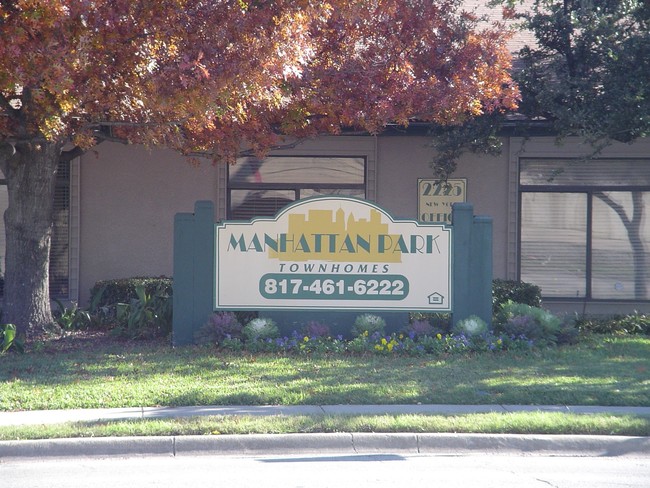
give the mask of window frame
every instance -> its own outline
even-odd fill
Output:
[[[634,298],[593,298],[593,247],[594,213],[594,194],[600,192],[650,192],[650,185],[529,185],[519,183],[518,215],[522,217],[523,194],[528,193],[579,193],[587,195],[586,221],[585,284],[585,296],[543,296],[545,301],[559,301],[576,300],[594,302],[606,302],[627,303],[650,302],[650,299],[642,300]],[[517,277],[521,282],[522,272],[522,235],[523,219],[520,218],[520,224],[517,230],[517,240],[518,244],[517,251]],[[521,159],[568,159],[566,158],[541,158],[527,157]],[[650,213],[650,204],[647,209]],[[521,181],[521,172],[519,177]]]
[[[305,182],[283,183],[245,182],[230,182],[231,166],[228,166],[225,177],[226,187],[226,219],[232,219],[232,190],[252,190],[256,191],[277,190],[282,190],[290,192],[294,191],[295,201],[301,198],[301,191],[312,189],[321,188],[351,190],[361,190],[364,196],[364,200],[368,198],[369,164],[369,158],[367,155],[353,154],[317,154],[301,153],[288,155],[280,154],[274,154],[268,155],[265,159],[281,158],[286,159],[294,158],[327,159],[344,159],[346,158],[363,160],[363,172],[362,183],[321,183]]]

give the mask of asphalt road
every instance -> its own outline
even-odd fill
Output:
[[[558,457],[515,455],[410,455],[384,454],[368,455],[325,455],[223,456],[205,455],[172,457],[168,456],[91,458],[6,459],[0,462],[0,478],[4,488],[70,488],[91,486],[95,488],[132,488],[163,487],[186,488],[210,487],[319,488],[410,487],[479,488],[647,488],[650,484],[650,457]]]

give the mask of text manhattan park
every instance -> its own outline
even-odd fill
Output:
[[[229,236],[227,251],[252,252],[260,253],[269,252],[284,254],[300,253],[305,254],[380,254],[441,254],[437,241],[440,235],[422,234],[403,235],[397,234],[379,234],[369,235],[325,233],[297,234],[281,233],[277,234],[257,233],[249,235],[242,233],[237,236],[233,234]]]

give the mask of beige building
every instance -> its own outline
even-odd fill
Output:
[[[329,136],[301,142],[290,149],[274,152],[264,161],[244,157],[232,168],[205,161],[193,166],[185,158],[169,150],[105,142],[60,170],[56,198],[55,227],[51,268],[52,296],[86,304],[95,281],[125,277],[172,275],[173,221],[175,213],[192,211],[196,200],[212,200],[215,204],[215,220],[240,219],[271,215],[288,203],[299,198],[327,194],[351,195],[373,201],[397,218],[420,219],[421,179],[432,179],[430,164],[434,155],[429,138],[413,128],[405,132],[389,128],[379,136]],[[465,185],[461,197],[474,205],[474,213],[493,217],[493,277],[530,282],[541,286],[546,307],[557,310],[592,313],[650,311],[650,139],[609,146],[592,161],[583,158],[593,150],[574,138],[557,145],[554,137],[515,137],[504,135],[501,156],[464,155],[453,177]],[[444,218],[449,212],[448,199],[428,199],[427,204],[438,206],[424,217]],[[466,6],[497,20],[501,12],[478,0],[466,0]],[[535,41],[531,32],[518,32],[511,42],[512,53]],[[6,188],[0,179],[0,212],[7,206]],[[0,262],[4,262],[4,228],[0,229]]]
[[[430,163],[434,155],[427,136],[394,133],[389,129],[381,136],[333,136],[304,141],[290,149],[273,152],[265,161],[245,157],[232,167],[202,162],[197,167],[173,151],[105,142],[72,163],[69,172],[62,172],[57,203],[57,232],[53,262],[54,296],[87,304],[91,287],[99,280],[140,276],[172,276],[173,220],[177,212],[192,212],[195,200],[215,201],[215,220],[247,218],[271,214],[292,200],[323,194],[353,195],[373,201],[396,217],[418,220],[419,179],[432,179]],[[494,218],[493,253],[494,277],[537,283],[542,288],[545,304],[550,309],[592,313],[611,313],[636,310],[650,311],[650,139],[608,147],[597,159],[585,163],[583,157],[590,149],[574,139],[557,146],[553,137],[504,138],[504,150],[499,157],[466,155],[452,178],[466,180],[466,201],[473,204],[475,213]],[[6,189],[0,193],[0,205],[6,205]]]

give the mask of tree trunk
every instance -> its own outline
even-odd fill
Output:
[[[25,334],[29,338],[37,335],[53,322],[49,292],[49,258],[51,242],[53,202],[57,168],[61,147],[60,143],[44,142],[17,143],[12,154],[4,153],[0,159],[0,166],[7,181],[8,195],[8,207],[4,214],[6,238],[6,249],[4,273],[4,298],[2,322],[15,324],[19,332]]]
[[[633,206],[631,219],[628,215],[623,205],[613,200],[610,196],[603,192],[596,192],[595,196],[608,205],[618,215],[626,230],[633,253],[634,276],[635,290],[635,299],[640,300],[646,300],[648,297],[648,270],[646,256],[645,246],[641,232],[641,227],[643,223],[645,209],[643,199],[643,192],[637,191],[633,191],[632,197]]]
[[[633,252],[633,258],[635,273],[635,298],[638,300],[646,300],[649,298],[648,293],[648,266],[646,260],[646,253],[641,228],[643,221],[644,210],[643,193],[639,191],[632,192],[633,204],[633,217],[630,225],[627,229]]]

